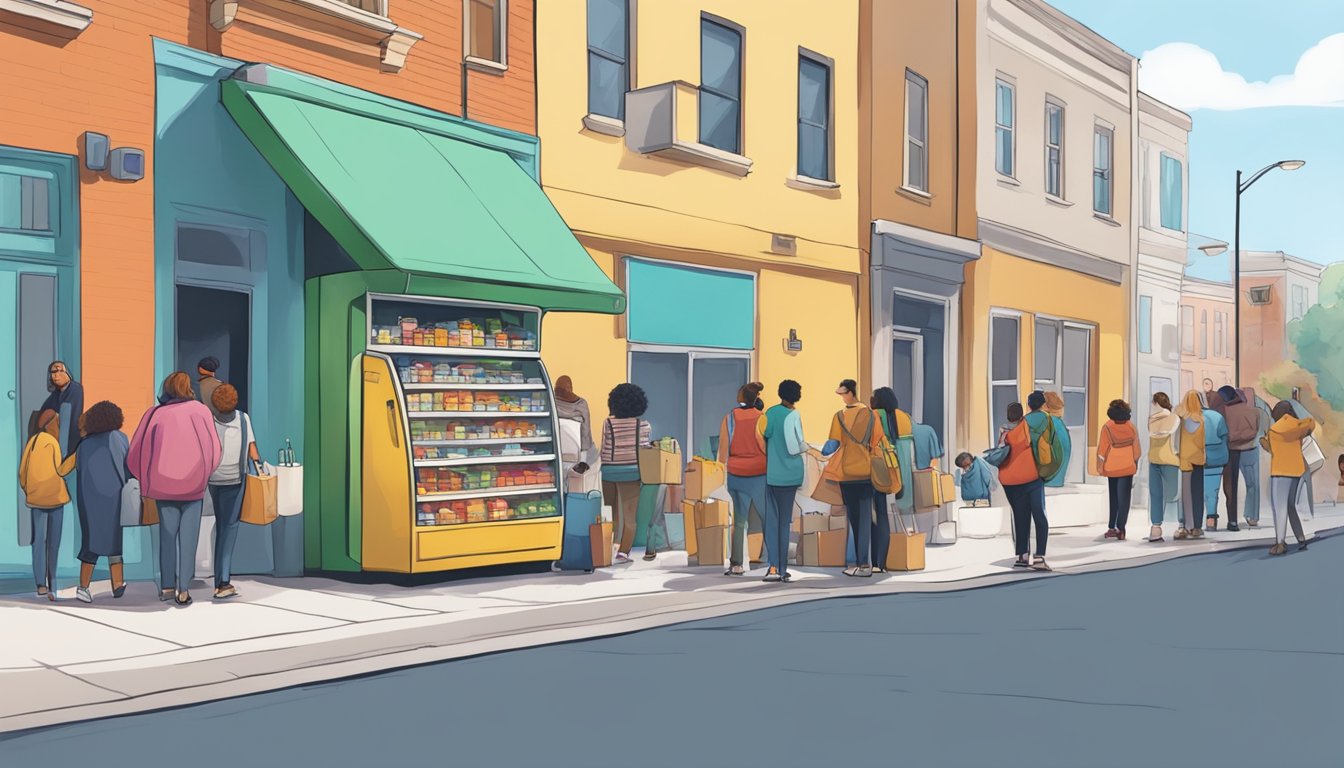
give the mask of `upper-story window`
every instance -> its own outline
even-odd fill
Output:
[[[1109,216],[1113,214],[1113,129],[1098,123],[1094,128],[1093,198],[1093,208],[1095,212]]]
[[[995,117],[995,165],[997,172],[1010,177],[1014,176],[1015,86],[1002,79],[996,79]]]
[[[466,57],[468,61],[503,67],[507,65],[507,0],[464,0],[464,32]]]
[[[1195,328],[1194,307],[1187,305],[1180,305],[1180,320],[1181,324],[1180,333],[1181,350],[1183,354],[1195,354]]]
[[[1198,331],[1199,351],[1199,359],[1207,359],[1209,355],[1209,329],[1208,310],[1201,310],[1199,333]]]
[[[8,230],[31,234],[41,234],[53,232],[52,211],[52,191],[54,186],[46,175],[32,175],[0,170],[0,230]]]
[[[701,17],[701,81],[699,93],[699,143],[735,154],[741,154],[742,76],[742,58],[743,36],[742,30],[717,19]]]
[[[904,185],[908,188],[924,192],[929,192],[928,173],[928,84],[926,79],[907,69],[906,74]]]
[[[1291,289],[1292,312],[1291,319],[1295,320],[1303,318],[1307,311],[1307,287],[1300,285],[1293,285]]]
[[[1064,140],[1064,108],[1061,104],[1048,100],[1046,104],[1045,169],[1045,185],[1047,194],[1057,198],[1063,198],[1064,158],[1063,148]]]
[[[588,88],[588,113],[623,120],[625,95],[630,85],[629,51],[630,45],[629,0],[587,0]]]
[[[1162,152],[1160,159],[1160,222],[1162,227],[1170,230],[1183,231],[1183,169],[1181,160]]]
[[[346,4],[377,15],[387,17],[387,10],[388,0],[339,0]]]
[[[798,66],[798,174],[813,179],[832,180],[831,155],[831,90],[832,70],[830,62],[820,57],[801,51]]]

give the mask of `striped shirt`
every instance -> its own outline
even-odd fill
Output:
[[[651,425],[646,421],[635,418],[607,418],[603,426],[601,445],[601,457],[605,464],[627,465],[636,464],[638,460],[637,447],[651,442]]]

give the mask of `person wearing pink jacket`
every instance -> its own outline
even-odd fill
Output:
[[[140,481],[142,497],[156,501],[160,520],[160,601],[174,600],[181,607],[193,602],[187,588],[194,577],[194,559],[197,548],[202,508],[209,478],[221,461],[221,447],[211,411],[195,398],[190,378],[185,372],[175,372],[165,379],[158,405],[143,416],[132,438],[126,462],[130,473]]]

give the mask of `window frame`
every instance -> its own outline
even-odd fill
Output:
[[[1180,349],[1182,355],[1193,355],[1196,349],[1195,336],[1195,321],[1194,306],[1186,304],[1180,304]]]
[[[1158,218],[1160,227],[1169,231],[1180,232],[1185,232],[1184,189],[1184,163],[1183,159],[1169,152],[1163,151],[1159,153],[1158,195],[1159,205]],[[1169,225],[1167,218],[1166,171],[1168,161],[1174,162],[1176,169],[1177,198],[1174,203],[1176,207],[1176,219],[1174,227]]]
[[[1102,122],[1094,122],[1092,163],[1093,197],[1092,207],[1094,213],[1109,218],[1114,218],[1115,203],[1114,184],[1115,128]],[[1098,141],[1103,138],[1106,139],[1105,168],[1098,167]],[[1100,209],[1097,183],[1099,179],[1103,182],[1106,192],[1106,209]]]
[[[722,17],[702,11],[700,19],[699,44],[699,84],[697,88],[697,143],[722,151],[741,156],[745,155],[744,107],[745,101],[745,27]],[[710,86],[704,85],[704,51],[705,29],[706,24],[717,26],[735,34],[738,40],[737,53],[737,75],[738,95],[734,97]],[[736,146],[730,150],[704,142],[702,96],[705,91],[716,97],[734,102],[737,106]]]
[[[1043,136],[1044,142],[1044,178],[1046,195],[1059,200],[1065,200],[1065,178],[1066,106],[1063,101],[1047,94],[1045,101],[1045,120]],[[1059,139],[1057,144],[1050,144],[1050,122],[1052,109],[1059,113]],[[1051,192],[1050,155],[1052,150],[1058,154],[1057,168],[1056,191]]]
[[[388,14],[388,0],[337,0],[337,1],[363,11],[387,18]]]
[[[1016,162],[1016,83],[999,72],[995,79],[995,112],[994,116],[995,124],[994,139],[995,157],[994,166],[999,175],[1015,180]],[[1006,89],[1009,95],[1009,122],[1005,123],[1001,122],[999,93],[1001,88]],[[999,136],[1002,131],[1008,135],[1008,150],[1003,159],[1007,169],[1000,165],[999,151],[1000,147]]]
[[[930,194],[929,153],[929,84],[927,78],[906,67],[904,83],[905,87],[904,109],[903,188]],[[923,139],[916,139],[911,132],[910,115],[911,84],[918,85],[922,90],[922,128]],[[923,151],[922,184],[914,184],[911,177],[910,150],[913,142]]]
[[[1020,312],[1004,309],[994,308],[990,310],[987,376],[989,384],[988,397],[989,424],[991,440],[997,440],[997,428],[1006,414],[994,412],[995,394],[996,388],[1011,386],[1015,392],[1015,401],[1021,402],[1021,340],[1023,316]],[[1010,320],[1014,323],[1016,347],[1013,351],[1012,359],[1016,361],[1016,377],[1012,379],[994,379],[994,355],[997,340],[994,328],[996,319]]]
[[[1209,331],[1208,310],[1203,308],[1200,312],[1198,335],[1198,354],[1200,360],[1209,359]]]
[[[634,73],[633,69],[634,59],[635,29],[634,24],[636,0],[620,0],[624,7],[625,58],[621,59],[609,52],[599,48],[595,48],[591,39],[586,39],[587,55],[587,114],[624,124],[625,96],[632,88],[634,82]],[[593,73],[592,60],[594,56],[615,63],[619,61],[624,73],[623,91],[618,102],[617,117],[594,111],[591,98]],[[591,0],[585,0],[585,37],[588,38],[587,21],[591,13]]]
[[[1137,338],[1138,350],[1140,354],[1152,354],[1152,314],[1153,295],[1140,294],[1138,304]]]
[[[1221,311],[1215,311],[1214,315],[1213,348],[1213,354],[1215,358],[1221,359],[1225,357],[1225,347],[1224,343],[1225,325],[1225,314]]]
[[[835,182],[835,133],[834,129],[835,107],[835,60],[809,49],[799,47],[796,75],[799,84],[795,132],[796,150],[796,162],[795,173],[796,177],[831,182]],[[805,62],[819,66],[825,70],[825,125],[819,125],[804,119],[801,97],[802,70]],[[802,130],[805,125],[823,130],[825,137],[825,173],[821,176],[803,173],[803,151]]]
[[[508,0],[463,0],[463,61],[474,68],[489,71],[502,72],[508,69],[508,21],[509,15]],[[496,3],[495,7],[498,20],[497,41],[499,59],[495,60],[471,54],[471,14],[473,5],[479,2],[491,2]]]

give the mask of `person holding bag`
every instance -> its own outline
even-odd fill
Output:
[[[826,467],[826,476],[839,484],[855,544],[856,565],[843,571],[846,576],[866,578],[873,575],[871,560],[872,509],[874,490],[872,479],[872,455],[883,445],[884,437],[880,424],[873,411],[858,400],[856,381],[847,378],[841,382],[835,393],[841,397],[845,407],[834,415],[827,444],[823,447],[823,454],[831,457]]]
[[[619,544],[613,563],[622,564],[631,562],[629,554],[637,533],[639,507],[649,495],[656,502],[658,486],[646,486],[641,483],[638,462],[638,447],[651,442],[651,425],[641,418],[647,410],[648,402],[644,390],[636,385],[625,382],[612,389],[608,397],[609,416],[603,423],[600,454],[603,498],[613,507],[616,528],[615,535]],[[653,550],[649,548],[645,558],[652,561]]]
[[[121,494],[127,478],[125,464],[129,447],[129,440],[120,430],[125,420],[121,408],[108,401],[99,401],[81,416],[81,438],[75,451],[79,472],[77,478],[77,497],[81,536],[80,561],[80,583],[75,595],[80,602],[91,603],[90,583],[99,557],[106,557],[109,564],[113,598],[122,598],[126,588],[122,555],[123,533],[120,516]]]
[[[888,387],[879,387],[871,396],[870,405],[879,420],[884,438],[897,452],[903,489],[911,487],[913,475],[912,465],[916,460],[913,420],[907,413],[899,409],[899,402],[894,390]],[[870,545],[872,566],[875,573],[886,573],[886,563],[889,552],[891,531],[889,511],[893,506],[895,515],[914,515],[913,492],[900,494],[894,505],[889,505],[889,498],[894,495],[880,492],[875,487],[873,496],[874,528]]]
[[[1271,455],[1270,478],[1270,499],[1274,517],[1275,543],[1268,552],[1275,556],[1287,553],[1286,530],[1290,523],[1301,550],[1307,550],[1307,539],[1303,530],[1297,505],[1301,484],[1307,468],[1302,448],[1303,439],[1311,435],[1316,425],[1314,419],[1297,417],[1292,403],[1281,400],[1272,411],[1273,423],[1265,437],[1261,439],[1261,447]]]
[[[213,550],[215,577],[214,599],[221,600],[237,597],[238,593],[231,583],[231,562],[241,516],[248,462],[259,463],[260,458],[250,419],[246,413],[237,409],[238,395],[236,388],[229,384],[222,384],[214,388],[211,396],[216,430],[220,442],[222,461],[209,478],[208,488],[215,514],[215,540]]]
[[[724,575],[740,576],[746,573],[746,540],[752,511],[762,519],[766,514],[767,500],[767,455],[758,435],[758,424],[762,414],[760,397],[765,385],[752,381],[739,389],[737,406],[725,416],[720,425],[718,460],[727,466],[727,489],[732,500],[733,516],[733,530],[729,569]],[[769,541],[765,545],[766,560],[770,560]]]
[[[132,438],[127,459],[127,468],[140,483],[141,497],[155,501],[160,521],[159,556],[161,601],[173,600],[181,607],[192,603],[188,588],[193,577],[202,506],[209,478],[221,461],[221,447],[212,412],[195,398],[189,375],[178,370],[164,380],[158,406],[145,413]]]
[[[75,467],[76,458],[74,454],[62,461],[60,441],[60,416],[53,410],[44,410],[34,416],[30,424],[30,437],[23,450],[19,470],[19,483],[30,511],[32,524],[32,563],[37,595],[54,602],[56,598],[55,577],[65,506],[70,500],[65,478]]]

